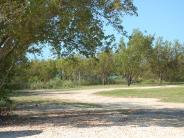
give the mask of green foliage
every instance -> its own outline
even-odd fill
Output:
[[[69,0],[65,1],[61,0],[11,0],[9,1],[5,0],[1,0],[0,3],[0,90],[7,85],[8,80],[11,80],[11,74],[14,67],[18,64],[20,59],[28,52],[34,53],[40,51],[40,49],[46,45],[51,45],[51,50],[59,56],[57,57],[73,55],[77,52],[88,56],[91,55],[95,55],[97,47],[101,46],[106,36],[105,36],[103,28],[104,28],[104,21],[119,31],[124,32],[122,24],[122,18],[125,13],[131,15],[137,14],[136,11],[137,10],[132,1],[127,0],[123,0],[119,1],[114,0],[108,1],[110,0]],[[53,77],[54,74],[49,72],[55,70],[51,69],[47,64],[43,67],[46,68],[49,73],[42,69],[41,68],[39,72],[36,76],[42,81],[46,82]],[[35,66],[40,66],[35,63],[34,67]]]
[[[48,87],[46,84],[46,83],[39,81],[34,82],[30,83],[30,87],[29,85],[30,89],[47,89]]]
[[[177,41],[176,41],[173,43],[168,41],[164,41],[162,38],[158,38],[156,41],[155,46],[156,47],[152,48],[152,52],[150,55],[149,61],[152,72],[157,75],[157,78],[159,78],[161,84],[163,80],[175,81],[178,80],[182,81],[183,77],[182,78],[184,69],[183,63],[184,59],[184,47]]]
[[[10,93],[10,90],[4,90],[6,89],[0,91],[0,108],[3,107],[12,107],[12,103],[13,104],[11,100],[8,98],[8,94]]]
[[[12,106],[12,102],[9,98],[5,97],[0,97],[0,108],[3,107],[11,107]]]
[[[50,89],[54,88],[52,89],[63,88],[73,88],[77,86],[78,85],[74,82],[67,80],[64,81],[59,79],[53,79],[51,80],[47,81],[49,82],[44,82],[38,81],[30,83],[28,87],[30,89]]]
[[[146,60],[148,52],[152,44],[153,38],[154,37],[150,36],[143,35],[143,33],[137,30],[134,30],[131,37],[128,42],[126,46],[122,39],[120,43],[120,48],[117,53],[116,56],[116,58],[117,70],[119,74],[127,79],[127,82],[129,86],[132,82],[133,81],[137,80],[140,75],[141,75],[143,68],[144,65],[147,64]]]
[[[112,51],[108,51],[106,52],[107,51],[100,53],[98,56],[99,60],[97,66],[97,72],[99,75],[101,79],[103,85],[106,83],[108,83],[108,79],[109,77],[113,72],[114,63],[113,58]]]
[[[158,80],[152,79],[147,79],[149,80],[144,80],[140,81],[140,83],[145,84],[158,84]]]
[[[74,84],[76,83],[69,80],[67,81],[63,81],[62,86],[62,88],[73,88],[77,86],[78,85]]]
[[[94,57],[86,57],[79,54],[75,56],[69,56],[53,60],[35,60],[31,61],[27,60],[25,56],[20,59],[16,64],[16,67],[12,70],[15,72],[10,73],[11,77],[7,79],[6,83],[5,88],[18,89],[39,89],[62,88],[71,88],[83,85],[110,84],[125,84],[125,80],[128,85],[133,83],[150,84],[154,84],[159,83],[160,71],[162,74],[162,81],[167,82],[173,82],[184,81],[184,63],[183,65],[184,57],[184,48],[182,44],[177,41],[174,42],[164,41],[161,39],[154,41],[152,36],[144,34],[138,30],[135,30],[126,45],[122,39],[119,46],[117,51],[112,50],[109,46],[111,44],[106,44],[103,50],[99,51]]]
[[[104,25],[108,24],[123,34],[126,33],[122,25],[122,21],[125,14],[133,15],[137,15],[137,10],[132,0],[49,0],[1,0],[0,3],[0,91],[4,93],[4,89],[22,89],[27,88],[36,89],[59,88],[67,88],[74,87],[78,85],[89,84],[98,84],[101,82],[104,84],[115,83],[113,76],[122,77],[122,83],[126,78],[128,85],[134,82],[151,79],[155,80],[160,79],[160,83],[163,81],[184,81],[184,45],[177,41],[171,42],[158,38],[154,44],[153,36],[144,34],[138,30],[134,30],[126,44],[121,40],[118,50],[115,52],[115,45],[113,44],[115,39],[113,35],[106,36],[104,32]],[[36,60],[30,61],[26,58],[26,53],[38,53],[45,45],[50,45],[53,53],[57,55],[58,59],[54,60],[46,60],[40,61]],[[9,101],[4,96],[0,96],[5,100],[1,100],[2,104]]]
[[[45,82],[46,82],[55,77],[57,72],[56,71],[56,66],[54,61],[50,60],[46,61],[34,61],[32,62],[30,67],[27,71],[27,74],[29,74],[29,76],[34,76],[33,81],[38,80]],[[32,81],[31,79],[30,81]]]

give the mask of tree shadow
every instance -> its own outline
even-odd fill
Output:
[[[50,101],[44,100],[42,101],[43,100],[39,101],[24,102],[17,104],[17,106],[15,112],[31,112],[35,114],[44,113],[42,112],[47,113],[53,112],[57,113],[57,111],[70,110],[79,109],[83,110],[84,109],[102,109],[102,105],[98,104],[90,103],[72,102],[68,102],[58,101],[60,100],[56,101]]]
[[[149,109],[153,107],[147,106],[142,106],[138,103],[124,102],[118,103],[120,102],[114,103],[100,103],[96,104],[84,103],[74,103],[54,101],[46,101],[42,100],[37,102],[33,101],[33,103],[23,101],[17,108],[14,112],[14,115],[7,117],[0,117],[0,126],[18,126],[35,125],[35,126],[39,125],[43,125],[47,124],[48,125],[61,126],[84,127],[88,127],[111,126],[134,126],[147,127],[151,126],[170,127],[184,127],[184,110],[180,109]],[[24,94],[27,96],[40,95],[40,93],[33,92],[26,93],[20,94],[21,96]],[[48,94],[51,92],[45,93],[42,94]],[[70,95],[70,92],[66,93]],[[122,109],[127,108],[129,109]]]
[[[71,110],[65,111],[67,110],[57,112],[53,111],[54,112],[45,112],[36,114],[22,115],[17,116],[15,115],[5,119],[7,121],[3,121],[2,125],[24,126],[25,125],[41,125],[48,124],[56,126],[62,126],[83,127],[89,127],[110,126],[132,126],[147,127],[151,126],[170,127],[184,127],[184,110],[176,109],[119,109],[111,110],[113,109],[104,110],[100,109],[96,110],[89,109],[91,110]]]
[[[42,133],[42,131],[40,130],[24,130],[22,131],[1,131],[0,133],[0,137],[3,138],[14,138],[23,137],[36,135]]]
[[[42,96],[52,94],[66,94],[64,95],[69,94],[76,94],[79,92],[75,92],[71,91],[70,93],[69,89],[67,93],[66,91],[68,90],[64,91],[59,90],[61,91],[57,90],[42,90],[38,91],[34,90],[16,90],[18,91],[14,91],[9,94],[10,97],[14,97],[29,96],[38,96],[36,95]]]

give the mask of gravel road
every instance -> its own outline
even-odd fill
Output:
[[[96,92],[104,91],[108,91],[116,89],[143,89],[156,88],[161,87],[160,85],[156,87],[144,87],[122,88],[105,88],[80,90],[64,91],[60,92],[59,90],[35,91],[30,92],[37,92],[37,96],[41,96],[53,100],[64,100],[76,103],[75,106],[73,104],[64,106],[65,105],[57,105],[53,104],[47,105],[37,105],[30,107],[18,108],[14,113],[19,115],[7,119],[9,124],[0,125],[0,138],[16,138],[20,137],[33,138],[99,138],[162,138],[184,138],[184,104],[168,103],[163,103],[158,100],[160,99],[142,98],[119,98],[107,97],[95,95]],[[162,86],[163,87],[177,87],[175,86]]]

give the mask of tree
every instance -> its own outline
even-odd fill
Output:
[[[138,30],[134,30],[126,46],[125,42],[124,44],[123,38],[120,42],[119,50],[118,51],[116,55],[116,64],[119,74],[126,78],[128,86],[129,86],[132,84],[133,80],[135,80],[141,75],[143,68],[142,68],[145,63],[146,65],[147,58],[147,54],[150,52],[148,52],[152,44],[153,38],[154,37],[150,36],[143,35],[143,33]]]
[[[156,74],[159,79],[160,86],[161,85],[163,80],[175,80],[180,78],[178,75],[182,72],[183,60],[183,48],[181,44],[177,41],[173,44],[172,42],[168,41],[164,41],[163,38],[159,37],[156,41],[152,52],[152,56],[150,59],[151,68],[153,73]]]
[[[121,23],[122,18],[125,12],[131,15],[136,14],[136,8],[133,4],[131,0],[111,0],[113,1],[105,0],[67,0],[69,1],[61,0],[1,0],[0,3],[0,66],[1,70],[0,75],[0,91],[3,88],[5,81],[15,64],[24,53],[29,51],[34,52],[40,49],[40,45],[47,43],[52,45],[53,50],[59,55],[62,51],[63,55],[68,55],[73,53],[77,51],[83,54],[94,54],[97,46],[100,46],[104,37],[103,29],[104,23],[103,25],[104,20],[106,21],[118,30],[118,31],[122,31],[123,27]]]
[[[184,45],[180,43],[180,42],[176,40],[176,42],[175,40],[172,44],[172,50],[170,54],[171,58],[169,69],[169,73],[167,74],[169,74],[167,78],[170,81],[184,81]]]
[[[30,62],[30,65],[28,69],[27,70],[27,74],[30,76],[29,79],[30,82],[37,81],[41,81],[46,83],[47,82],[52,79],[56,77],[57,73],[55,62],[56,61],[51,60],[47,60],[37,61],[38,60]]]
[[[64,59],[58,59],[57,64],[57,68],[59,73],[60,71],[61,78],[64,80],[80,81],[80,71],[82,70],[80,64],[81,64],[81,60],[80,57],[76,57],[72,56],[73,57],[62,58]]]
[[[165,40],[165,43],[161,37],[160,37],[156,40],[155,47],[153,49],[151,60],[150,60],[152,72],[156,74],[157,75],[159,79],[159,83],[162,84],[162,82],[165,76],[167,75],[168,71],[168,64],[170,56],[171,44],[170,42],[166,42]]]
[[[98,74],[98,59],[95,57],[91,57],[89,58],[85,58],[83,64],[83,68],[82,72],[83,70],[82,74],[84,81],[85,79],[85,84],[98,84],[100,82]]]
[[[97,66],[97,71],[101,79],[103,86],[106,82],[107,84],[108,78],[112,73],[114,65],[113,60],[113,58],[112,51],[105,51],[101,53],[100,53],[98,57],[98,61],[99,59]]]

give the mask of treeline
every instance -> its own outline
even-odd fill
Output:
[[[171,42],[163,39],[159,37],[155,39],[152,35],[146,35],[138,30],[134,30],[130,38],[126,44],[122,38],[119,44],[119,46],[116,50],[109,48],[99,52],[93,57],[87,58],[80,55],[64,57],[59,59],[51,60],[37,60],[29,61],[24,58],[19,62],[18,62],[13,74],[13,79],[9,80],[9,86],[17,88],[29,88],[33,89],[40,88],[53,88],[74,87],[78,85],[106,84],[125,83],[129,85],[133,83],[145,82],[150,83],[157,83],[162,84],[163,81],[170,82],[180,82],[184,81],[184,45],[177,41]]]

